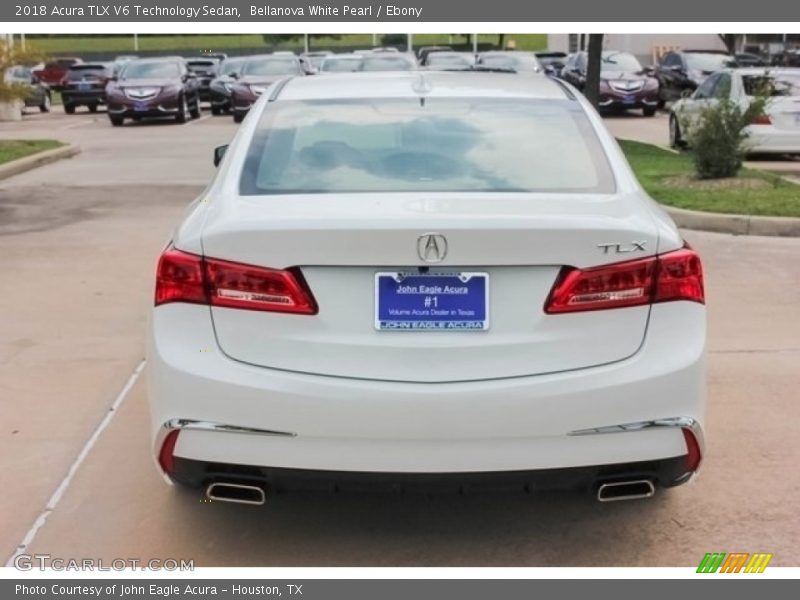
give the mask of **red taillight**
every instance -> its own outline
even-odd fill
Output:
[[[766,114],[762,114],[753,118],[750,124],[759,125],[770,125],[772,124],[770,116]]]
[[[679,250],[655,257],[586,269],[566,267],[560,273],[545,305],[545,312],[549,314],[566,313],[644,305],[656,302],[686,300],[704,303],[704,294],[702,269],[699,257],[692,249],[686,247]]]
[[[701,451],[699,443],[693,431],[689,428],[682,428],[683,436],[687,447],[686,464],[687,472],[694,472],[698,469],[702,459]]]
[[[306,287],[299,271],[268,269],[213,259],[205,259],[205,270],[211,304],[215,306],[303,314],[317,314],[317,307],[315,301]]]
[[[169,432],[165,438],[159,451],[158,462],[163,471],[168,475],[172,475],[175,471],[174,451],[177,441],[179,433],[178,428]]]
[[[155,305],[171,302],[186,302],[233,308],[302,314],[317,314],[317,306],[299,271],[272,269],[202,257],[180,251],[170,247],[162,255],[159,261],[156,278]]]
[[[182,302],[206,304],[207,300],[204,287],[203,262],[201,257],[179,251],[170,246],[164,251],[159,260],[156,276],[155,305],[171,302]]]

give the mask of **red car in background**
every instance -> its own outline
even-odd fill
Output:
[[[59,57],[45,63],[43,67],[34,70],[33,74],[39,81],[44,83],[54,90],[59,91],[64,87],[67,73],[70,67],[74,65],[83,63],[82,59],[77,57]]]

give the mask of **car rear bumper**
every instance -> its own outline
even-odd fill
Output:
[[[759,125],[757,126],[751,126],[746,129],[748,136],[746,143],[749,152],[758,153],[774,153],[772,154],[800,153],[800,128],[794,129],[782,129],[778,128],[773,125]]]
[[[202,463],[310,470],[391,473],[480,473],[597,467],[678,458],[688,453],[682,428],[691,427],[701,436],[705,409],[704,376],[705,313],[702,305],[686,302],[655,305],[646,339],[637,354],[618,363],[546,375],[461,383],[423,384],[361,380],[304,374],[252,366],[227,358],[217,346],[207,307],[172,303],[154,309],[148,352],[148,372],[153,448],[156,457],[169,430],[179,430],[174,456]]]
[[[105,93],[101,90],[97,91],[73,91],[63,90],[61,93],[63,103],[80,105],[89,104],[104,104],[106,101]]]

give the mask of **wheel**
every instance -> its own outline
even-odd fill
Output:
[[[98,109],[98,105],[96,104],[89,104],[88,106],[88,110],[92,113],[96,113]]]
[[[51,98],[49,93],[44,95],[42,99],[42,103],[38,106],[41,113],[46,113],[50,112],[51,106]]]
[[[669,123],[669,138],[670,146],[673,148],[679,149],[685,146],[686,144],[682,137],[678,120],[674,113],[670,114]]]
[[[76,109],[75,105],[65,103],[63,106],[64,110],[66,114],[74,114]]]
[[[124,117],[109,115],[110,123],[111,121],[112,126],[122,126],[124,123]]]
[[[643,109],[643,113],[644,117],[653,117],[656,113],[656,108],[654,107],[644,107]]]
[[[185,96],[181,96],[180,100],[180,104],[179,111],[176,115],[175,119],[177,123],[182,124],[186,122],[188,118],[188,113],[189,111],[187,102]]]
[[[190,111],[191,118],[196,119],[200,117],[201,115],[200,101],[198,96],[196,96],[192,107]]]
[[[244,120],[245,114],[242,113],[234,110],[233,115],[233,119],[235,123],[240,123]]]
[[[221,107],[212,105],[211,110],[212,115],[216,116],[220,116],[223,112]]]

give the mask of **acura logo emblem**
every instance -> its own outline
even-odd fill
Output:
[[[443,235],[436,233],[427,233],[422,235],[418,239],[417,246],[418,256],[423,262],[432,263],[437,263],[443,261],[446,257],[448,248],[446,239]]]

